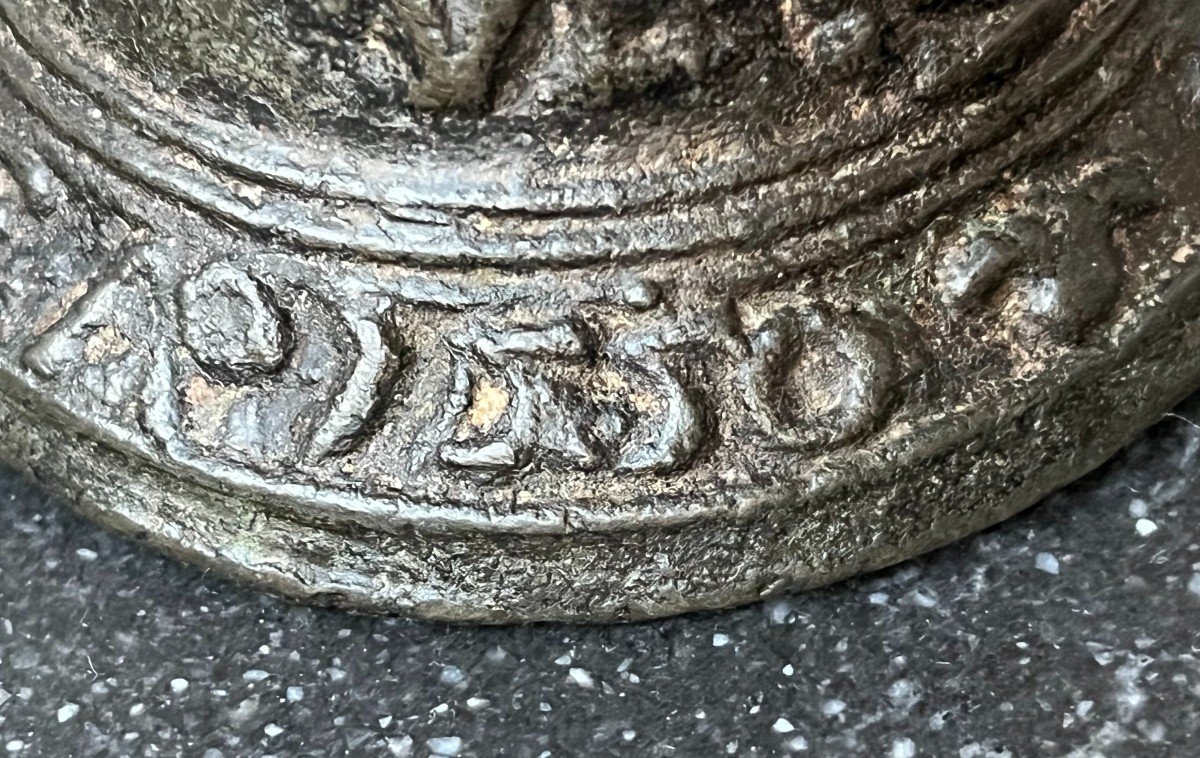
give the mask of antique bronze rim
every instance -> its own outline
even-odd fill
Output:
[[[235,57],[181,75],[157,48],[131,57],[120,36],[85,23],[110,0],[39,10],[24,0],[0,0],[0,123],[14,136],[0,151],[0,399],[4,456],[66,491],[88,515],[166,550],[300,598],[460,621],[635,619],[732,604],[890,564],[1000,520],[1097,464],[1200,382],[1195,362],[1200,148],[1195,115],[1200,96],[1196,11],[1172,0],[906,3],[899,0],[664,0],[642,11],[544,0],[477,0],[427,28],[428,10],[412,0],[361,0],[353,28],[298,0],[266,13],[260,0],[229,0],[263,27],[262,46],[326,68],[265,91],[205,11],[143,0],[142,13]],[[329,81],[355,92],[398,80],[385,125],[377,102],[328,105]],[[699,32],[708,13],[745,52],[733,57]],[[495,69],[485,91],[468,73],[483,61]],[[56,447],[94,465],[76,470],[55,457]],[[631,72],[615,52],[650,56]]]

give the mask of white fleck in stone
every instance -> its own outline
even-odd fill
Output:
[[[440,737],[432,738],[426,741],[426,747],[433,753],[438,756],[443,756],[450,758],[459,754],[462,748],[462,738],[456,737]]]
[[[256,683],[261,682],[268,678],[269,676],[268,672],[258,669],[251,669],[243,673],[243,680],[248,683]]]
[[[189,686],[188,680],[181,678],[176,678],[171,680],[170,685],[171,692],[177,695],[181,694],[187,690]]]
[[[381,718],[378,721],[380,728],[385,729],[392,723],[393,717],[389,715]]]
[[[1147,516],[1148,512],[1148,505],[1146,501],[1141,499],[1134,499],[1129,503],[1128,510],[1131,517],[1138,518],[1143,518]]]
[[[94,561],[98,559],[98,554],[96,551],[86,548],[81,548],[76,551],[76,555],[81,559],[85,561]]]
[[[629,657],[622,660],[617,669],[617,673],[624,673],[628,671],[632,663],[633,659]]]
[[[6,690],[2,687],[0,687],[0,708],[9,700],[13,697],[11,693]]]
[[[776,720],[772,726],[773,731],[780,734],[787,734],[794,731],[794,726],[788,719],[781,717]]]
[[[25,748],[25,743],[21,740],[15,739],[7,742],[5,746],[6,750],[13,753],[21,751]]]
[[[822,713],[828,716],[836,716],[844,712],[846,708],[846,703],[839,699],[835,698],[827,701],[822,705]]]
[[[898,679],[889,686],[888,693],[889,697],[896,708],[909,709],[921,698],[919,688],[910,681],[906,679]]]
[[[997,746],[990,742],[972,742],[964,744],[958,751],[959,758],[1014,758],[1013,753],[1010,751]]]
[[[431,709],[430,713],[437,715],[442,715],[449,712],[450,708],[449,704],[443,702]]]
[[[351,630],[347,628],[342,628],[337,633],[337,638],[342,639],[348,638],[351,634]]]
[[[395,736],[388,741],[388,752],[392,754],[395,758],[409,758],[413,753],[413,738],[405,734],[401,736]]]
[[[1118,668],[1114,673],[1114,679],[1116,683],[1113,694],[1115,695],[1117,716],[1118,721],[1122,723],[1131,723],[1140,712],[1149,698],[1141,685],[1141,679],[1143,667],[1136,659],[1127,659],[1126,663]]]
[[[389,751],[394,758],[410,758],[413,753],[413,748],[414,742],[411,736],[404,735],[399,737],[395,737],[388,740],[387,745]]]
[[[243,700],[230,712],[229,717],[230,721],[236,725],[240,725],[245,724],[255,717],[259,709],[259,696],[253,696]]]
[[[584,669],[580,668],[571,668],[569,671],[569,677],[575,684],[588,689],[594,687],[594,680],[590,673]]]
[[[1042,552],[1037,554],[1035,558],[1035,568],[1049,574],[1055,575],[1059,575],[1059,561],[1054,555],[1046,552]]]
[[[786,676],[793,676],[795,671],[793,664],[786,664],[782,669],[782,673]]]
[[[270,738],[275,738],[284,732],[284,729],[275,723],[269,723],[264,728],[264,733]]]
[[[540,712],[549,712],[553,709],[550,704],[544,701],[543,701],[538,704],[538,708]]]
[[[332,667],[327,670],[330,680],[335,683],[340,682],[346,678],[346,672],[340,668]]]
[[[271,649],[269,645],[263,644],[265,645],[260,646],[258,650],[261,655],[270,655]]]
[[[1147,740],[1153,743],[1161,743],[1165,741],[1166,737],[1166,728],[1161,722],[1153,721],[1151,722],[1139,721],[1137,726],[1139,730]]]
[[[714,647],[723,647],[731,643],[731,639],[727,634],[717,633],[712,635],[712,643]]]
[[[463,682],[466,678],[464,672],[456,666],[449,665],[443,667],[440,677],[440,681],[444,684],[451,685],[455,685]]]
[[[561,666],[569,666],[573,661],[573,657],[569,654],[563,654],[554,661],[555,664]]]
[[[1187,587],[1188,591],[1200,597],[1200,572],[1193,573],[1188,582]]]
[[[627,729],[622,732],[622,737],[626,742],[630,742],[634,740],[637,735],[636,731],[631,729]]]
[[[467,698],[466,705],[471,710],[480,710],[488,708],[492,702],[489,699],[476,697]]]
[[[913,603],[919,607],[932,608],[938,606],[938,600],[936,596],[921,590],[913,590],[910,594]]]
[[[1135,528],[1139,536],[1145,537],[1152,534],[1158,530],[1157,524],[1153,521],[1142,517],[1135,522]]]
[[[808,750],[809,746],[807,740],[804,736],[798,735],[788,741],[785,746],[788,751],[793,752],[799,752]]]
[[[66,703],[58,709],[57,714],[58,723],[63,723],[72,719],[79,713],[80,708],[77,704],[71,703]]]
[[[135,703],[130,707],[128,712],[130,716],[135,717],[140,715],[145,712],[145,708],[144,704],[140,703]]]
[[[290,703],[294,703],[302,701],[304,697],[304,688],[300,686],[289,686],[286,691],[286,700]]]
[[[884,592],[874,592],[869,595],[868,598],[869,603],[876,605],[886,605],[889,601],[889,595]]]
[[[787,624],[793,615],[793,610],[790,604],[785,601],[775,601],[769,607],[769,615],[771,623],[777,625]]]
[[[891,754],[892,758],[914,758],[916,755],[916,747],[914,741],[904,736],[893,740]]]

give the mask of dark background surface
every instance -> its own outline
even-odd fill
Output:
[[[771,755],[997,758],[1004,756],[1200,756],[1200,495],[1196,487],[1200,439],[1198,395],[1100,471],[1000,527],[923,558],[863,579],[742,609],[623,627],[466,628],[308,609],[238,587],[102,532],[9,473],[0,474],[0,756],[146,755],[229,756],[257,755],[666,756]]]

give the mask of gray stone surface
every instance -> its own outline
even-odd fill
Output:
[[[482,629],[369,617],[304,608],[236,587],[107,535],[7,474],[0,481],[0,754],[31,756],[104,755],[221,755],[702,756],[716,755],[1023,756],[1191,756],[1200,752],[1200,667],[1195,630],[1200,619],[1200,527],[1196,464],[1200,446],[1200,397],[1192,399],[1106,468],[1003,526],[878,575],[740,610],[623,627],[542,626]]]

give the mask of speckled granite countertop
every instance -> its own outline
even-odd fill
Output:
[[[295,607],[165,560],[92,527],[9,474],[0,475],[0,756],[248,755],[645,756],[780,755],[955,756],[1200,756],[1200,470],[1200,401],[1197,396],[1101,471],[999,528],[880,575],[740,610],[624,627],[458,628]]]

